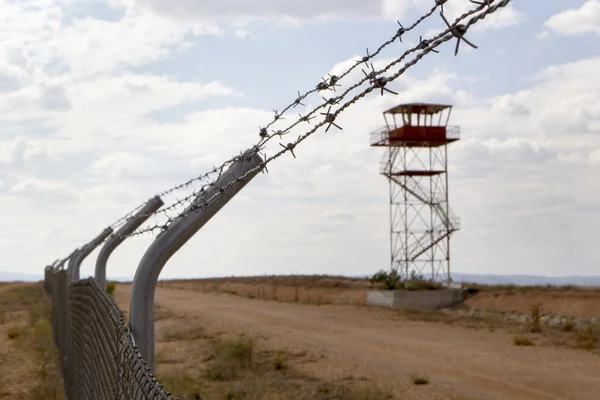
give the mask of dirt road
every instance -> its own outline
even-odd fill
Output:
[[[501,331],[489,332],[429,322],[407,321],[392,311],[357,306],[329,305],[320,306],[249,299],[223,294],[214,294],[183,290],[158,288],[156,294],[157,303],[187,316],[200,318],[210,331],[224,331],[260,335],[268,347],[308,351],[318,361],[298,367],[311,374],[332,379],[340,379],[351,376],[355,379],[366,377],[381,384],[392,383],[400,399],[459,399],[562,400],[571,399],[600,400],[600,357],[584,351],[550,347],[514,347],[511,334]],[[411,373],[428,374],[430,385],[414,386],[408,381]],[[117,299],[123,309],[128,309],[127,301],[129,286],[119,284]]]

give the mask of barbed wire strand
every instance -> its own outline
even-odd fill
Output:
[[[276,136],[282,137],[288,133],[296,126],[303,122],[309,122],[318,111],[329,105],[334,105],[338,103],[351,91],[363,84],[367,80],[371,80],[382,72],[373,71],[370,75],[363,72],[366,76],[355,84],[350,86],[340,95],[327,101],[316,107],[311,111],[297,120],[286,128],[273,133],[260,140],[255,146],[263,150],[267,142]],[[333,82],[333,87],[337,84],[341,78],[345,76],[362,63],[368,64],[368,61],[372,59],[376,56],[387,46],[392,43],[397,39],[401,39],[403,34],[415,28],[420,23],[432,15],[439,6],[441,8],[446,1],[437,1],[433,8],[421,17],[409,27],[405,28],[398,22],[400,27],[393,37],[384,43],[372,54],[368,54],[349,68]],[[163,214],[170,220],[169,214],[182,206],[189,206],[198,195],[212,184],[207,184],[183,198],[177,200],[168,206],[157,211],[154,215]],[[427,41],[421,41],[418,46],[416,46],[403,53],[403,55],[396,62],[400,62],[411,53],[421,48]],[[480,6],[465,13],[458,18],[457,21],[465,18],[470,15],[481,10],[485,5],[485,3],[475,3],[480,5]],[[284,109],[279,115],[280,117],[286,111],[301,102],[305,97],[300,96],[297,100]],[[239,156],[235,156],[223,163],[221,169],[239,158]],[[210,173],[214,172],[218,169],[216,167],[211,171],[201,177],[207,177]],[[189,185],[197,178],[195,178],[180,186]],[[279,117],[278,117],[266,126],[270,127]],[[320,90],[314,89],[306,93],[313,93]],[[323,87],[327,86],[323,81]],[[149,214],[142,217],[149,217]]]
[[[307,91],[303,94],[298,93],[298,97],[280,112],[275,111],[275,117],[263,128],[259,128],[263,135],[266,131],[266,136],[262,137],[255,146],[262,148],[275,136],[283,136],[296,126],[302,122],[308,122],[310,117],[326,106],[333,103],[328,101],[316,107],[306,115],[300,118],[285,129],[277,131],[272,134],[268,134],[268,129],[281,119],[286,112],[300,104],[302,100],[314,93],[335,88],[343,78],[350,74],[353,70],[363,63],[367,63],[376,57],[388,46],[395,42],[397,39],[401,41],[404,34],[414,29],[421,23],[428,18],[439,8],[443,7],[443,3],[436,0],[434,6],[426,13],[420,17],[410,26],[404,27],[398,22],[400,27],[392,37],[378,47],[374,53],[370,54],[367,48],[367,55],[362,57],[360,61],[354,64],[338,76],[333,75],[328,82],[323,79],[315,88]],[[162,197],[176,191],[187,188],[196,182],[205,180],[211,175],[233,163],[240,156],[235,156],[222,163],[220,167],[214,167],[211,171],[189,179],[185,182],[172,187],[152,197]],[[190,202],[190,200],[198,195],[199,191],[194,191],[193,193],[185,197],[174,202],[167,207],[158,210],[154,213],[146,215],[140,215],[140,217],[148,217],[153,214],[166,214],[183,205]],[[146,201],[113,223],[110,227],[116,229],[124,223],[146,204]],[[350,91],[346,90],[343,95],[335,97],[340,100]],[[210,185],[204,185],[203,189]]]
[[[198,176],[155,195],[161,197],[187,187],[198,181],[206,179],[211,175],[219,172],[218,177],[208,184],[201,185],[202,187],[167,207],[139,217],[150,217],[162,213],[168,218],[164,224],[148,225],[122,237],[124,238],[141,235],[159,229],[163,231],[178,218],[184,218],[192,212],[204,209],[219,196],[223,196],[227,188],[258,170],[266,170],[267,165],[287,152],[291,152],[294,157],[293,148],[327,124],[326,133],[332,125],[342,130],[334,121],[346,109],[376,89],[380,89],[382,96],[384,91],[397,94],[385,87],[388,83],[393,81],[431,52],[438,52],[435,48],[453,38],[457,38],[456,56],[461,39],[472,47],[478,48],[463,37],[468,28],[500,8],[509,4],[511,0],[502,0],[498,2],[494,0],[470,1],[479,6],[462,14],[450,25],[443,14],[443,5],[448,0],[435,0],[435,6],[406,29],[398,22],[400,28],[392,38],[385,42],[373,53],[363,57],[338,77],[328,83],[323,80],[321,88],[335,89],[340,79],[346,76],[359,65],[366,64],[397,39],[401,41],[403,34],[413,29],[420,23],[432,15],[439,6],[442,10],[439,14],[447,26],[445,30],[429,40],[420,39],[420,43],[407,51],[379,71],[375,71],[371,63],[372,71],[368,74],[363,71],[365,77],[349,87],[340,95],[323,103],[304,116],[302,116],[284,130],[280,130],[266,137],[261,137],[258,143],[251,147],[251,154],[261,153],[269,140],[276,136],[282,137],[302,122],[310,122],[316,112],[329,105],[329,110],[324,114],[324,119],[293,142],[286,145],[279,143],[283,149],[270,157],[265,157],[259,166],[252,169],[220,188],[218,192],[203,202],[194,204],[199,194],[216,183],[225,168],[243,156],[243,152],[227,160],[207,173]],[[410,54],[418,50],[423,50],[417,56],[394,74],[387,77],[378,77],[402,61]],[[351,91],[361,86],[369,80],[370,86],[345,103],[333,113],[330,112],[333,105],[337,105]],[[275,112],[275,118],[266,127],[272,126],[285,112],[294,107],[310,94],[320,91],[318,87],[307,92],[279,113]],[[111,225],[113,229],[121,225],[146,204],[144,202]],[[182,205],[188,206],[183,212],[174,216],[169,215]],[[465,25],[458,22],[484,9],[479,15],[472,17]]]
[[[347,102],[334,112],[330,112],[332,105],[328,103],[321,104],[320,109],[329,104],[330,108],[327,113],[322,113],[325,117],[322,121],[316,124],[313,128],[302,135],[295,141],[287,145],[279,144],[284,148],[272,156],[267,158],[258,166],[248,171],[219,189],[219,193],[215,194],[203,202],[189,207],[185,212],[173,218],[169,218],[166,223],[149,226],[137,230],[128,236],[135,236],[159,229],[164,230],[178,217],[184,217],[193,211],[202,210],[212,201],[223,194],[226,189],[238,181],[244,179],[253,172],[263,169],[271,162],[287,152],[292,152],[296,146],[323,126],[328,125],[326,132],[332,125],[337,126],[334,121],[342,112],[374,90],[378,89],[390,91],[385,86],[399,77],[409,68],[419,62],[426,55],[437,50],[434,49],[443,43],[452,39],[463,40],[467,29],[498,9],[509,4],[511,0],[502,0],[498,2],[491,0],[489,3],[483,2],[477,7],[461,15],[444,31],[429,40],[423,40],[416,46],[408,50],[381,70],[366,76],[346,90],[345,94],[361,85],[368,80],[370,82],[370,86]],[[401,62],[411,53],[418,50],[422,50],[417,56],[391,76],[376,78],[377,76],[385,73],[394,66]],[[482,13],[473,17],[465,24],[458,23],[466,18],[485,9]],[[261,150],[260,146],[256,145],[250,149],[258,154]],[[215,184],[215,180],[207,187]],[[240,157],[236,156],[234,160]],[[443,13],[439,14],[443,17]]]

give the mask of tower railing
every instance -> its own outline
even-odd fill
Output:
[[[387,146],[395,140],[390,140],[390,132],[403,126],[395,128],[384,126],[370,133],[370,146]],[[460,139],[460,126],[449,125],[444,128],[446,128],[446,140],[452,140],[452,141]],[[436,126],[412,126],[412,128],[420,128],[419,131],[420,135],[426,136],[427,129]]]
[[[380,145],[387,145],[389,142],[389,135],[390,129],[386,126],[383,127],[378,129],[377,130],[370,133],[370,144],[371,146]]]

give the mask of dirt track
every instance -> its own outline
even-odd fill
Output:
[[[296,366],[312,375],[334,379],[366,377],[382,384],[393,382],[399,399],[505,399],[516,400],[557,399],[600,399],[600,357],[584,351],[550,347],[518,347],[513,345],[511,334],[501,331],[491,332],[426,322],[407,321],[391,311],[356,306],[332,305],[319,306],[248,299],[234,296],[173,289],[157,288],[156,302],[188,317],[199,317],[211,331],[227,331],[260,335],[268,347],[308,351],[317,361],[313,363]],[[412,386],[409,381],[410,373],[427,373],[431,384],[424,386]],[[129,286],[119,285],[117,298],[122,308],[127,310]]]

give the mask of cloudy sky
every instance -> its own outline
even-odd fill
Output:
[[[259,128],[272,120],[274,109],[281,110],[301,93],[311,89],[328,73],[339,73],[395,34],[398,19],[406,26],[431,7],[433,1],[401,0],[263,0],[206,2],[185,0],[1,0],[0,5],[0,237],[1,271],[40,273],[45,265],[65,256],[152,195],[202,173],[257,141]],[[543,7],[536,1],[516,0],[471,29],[466,37],[480,48],[474,51],[463,44],[456,58],[453,41],[445,43],[389,86],[399,96],[372,94],[346,110],[336,121],[343,129],[320,130],[295,149],[296,159],[287,155],[276,160],[237,196],[170,260],[160,277],[179,277],[287,273],[368,274],[389,266],[389,233],[388,185],[377,169],[383,150],[369,147],[369,133],[383,125],[382,111],[403,101],[440,102],[455,105],[450,122],[461,127],[461,140],[449,147],[451,205],[463,228],[452,237],[452,268],[460,272],[508,274],[517,273],[556,275],[599,273],[600,183],[600,0],[545,0]],[[110,258],[108,276],[132,276],[153,234],[128,239]],[[430,38],[445,26],[437,13],[381,53],[374,64],[379,69],[417,43],[420,35]],[[452,20],[473,5],[466,0],[449,0],[443,9]],[[316,93],[287,115],[280,126],[323,101]],[[82,277],[93,273],[97,250],[82,263]],[[358,68],[341,82],[347,86],[363,76]],[[168,203],[190,193],[183,189],[164,199]],[[275,139],[267,152],[280,148]],[[304,123],[294,136],[311,127]]]

